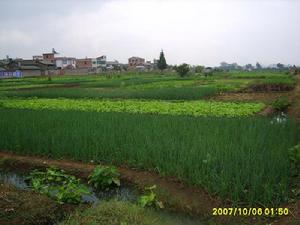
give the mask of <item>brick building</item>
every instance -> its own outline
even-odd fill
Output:
[[[43,61],[47,62],[48,63],[53,63],[54,65],[55,61],[54,53],[43,53]]]
[[[145,63],[145,59],[144,58],[136,57],[132,57],[128,59],[128,69],[134,69],[138,66],[144,66]]]
[[[76,59],[76,68],[82,69],[83,68],[91,69],[93,66],[93,60],[90,58],[85,58],[83,59]]]

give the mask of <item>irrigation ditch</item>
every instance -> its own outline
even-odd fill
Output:
[[[222,201],[216,196],[210,194],[204,190],[198,187],[188,186],[175,178],[169,177],[163,177],[151,171],[141,171],[137,169],[123,166],[118,168],[121,175],[122,186],[117,191],[99,192],[92,190],[92,196],[84,196],[84,202],[88,203],[77,206],[70,204],[58,204],[54,201],[30,190],[25,180],[27,174],[34,169],[44,169],[53,166],[64,170],[80,178],[85,181],[97,164],[91,163],[86,163],[69,160],[54,160],[40,157],[16,155],[11,153],[1,151],[0,156],[0,203],[5,201],[5,193],[12,193],[19,202],[5,202],[5,209],[1,208],[3,216],[12,215],[16,219],[9,223],[14,225],[29,224],[54,224],[64,218],[71,213],[77,208],[84,208],[108,199],[115,198],[124,201],[135,201],[145,187],[154,184],[158,187],[157,192],[158,198],[164,203],[165,208],[162,212],[171,217],[175,215],[183,221],[187,221],[182,224],[248,224],[286,224],[299,218],[299,203],[287,205],[291,212],[290,217],[280,218],[246,217],[212,217],[212,209],[218,207],[230,207],[231,201]],[[13,207],[19,204],[23,206],[23,213],[16,214]],[[39,209],[31,213],[29,208]],[[24,218],[30,223],[22,223],[21,220],[25,221]],[[30,218],[25,218],[25,214],[30,216]]]

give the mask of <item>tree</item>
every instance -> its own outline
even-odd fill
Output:
[[[198,73],[202,73],[204,68],[204,66],[199,65],[195,67],[195,72]]]
[[[175,71],[182,77],[186,76],[190,70],[190,66],[188,64],[184,63],[178,66],[175,66]]]
[[[208,68],[204,68],[204,76],[207,77],[208,76],[212,76],[213,74],[214,69],[210,67],[206,67]]]
[[[157,64],[158,69],[162,70],[160,71],[163,72],[163,70],[167,68],[167,65],[163,50],[160,52],[160,56],[158,61]]]
[[[276,65],[279,70],[283,70],[285,66],[283,64],[279,63],[276,64]]]
[[[256,64],[256,69],[261,70],[262,68],[261,64],[258,62]]]
[[[253,69],[253,68],[252,64],[247,64],[246,63],[245,68],[247,71],[252,71]]]

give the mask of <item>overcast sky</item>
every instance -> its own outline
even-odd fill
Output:
[[[125,63],[130,56],[139,56],[151,61],[159,56],[159,51],[163,48],[168,64],[177,64],[185,62],[191,64],[218,65],[221,61],[234,62],[241,64],[260,62],[265,65],[273,63],[295,64],[300,65],[300,1],[293,0],[148,0],[44,0],[0,0],[0,59],[6,56],[27,58],[49,51],[54,47],[62,56],[73,56],[78,58],[95,57],[105,54],[110,60],[115,59]]]

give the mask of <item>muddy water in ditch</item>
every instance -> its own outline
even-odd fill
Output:
[[[95,205],[103,200],[116,199],[121,201],[125,201],[136,202],[138,198],[139,194],[137,190],[132,186],[124,185],[119,188],[113,190],[105,191],[97,191],[90,187],[90,192],[93,194],[83,196],[83,202],[88,203]],[[13,172],[11,171],[4,171],[0,169],[0,183],[2,183],[14,186],[19,189],[24,190],[29,190],[30,188],[29,184],[26,180],[27,175]],[[189,218],[185,215],[176,213],[169,212],[165,210],[162,210],[158,212],[160,217],[172,222],[172,224],[177,225],[192,225],[207,224],[205,223],[201,223],[196,219]]]
[[[82,200],[85,203],[90,203],[95,204],[102,200],[116,199],[122,201],[129,201],[133,202],[137,200],[138,196],[138,192],[137,191],[134,187],[124,185],[120,187],[115,189],[104,191],[98,191],[90,187],[89,188],[91,194],[89,195],[83,195]],[[8,184],[16,187],[20,189],[30,189],[29,183],[27,182],[26,181],[26,175],[12,172],[2,171],[0,169],[0,183]]]

